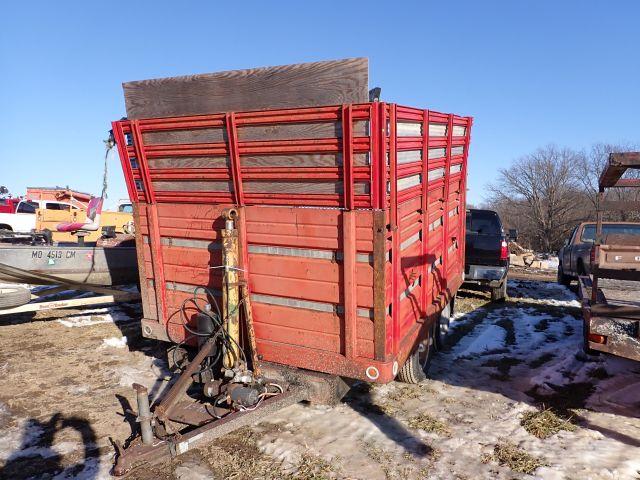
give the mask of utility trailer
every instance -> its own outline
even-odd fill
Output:
[[[420,381],[436,344],[446,331],[455,295],[463,280],[464,264],[466,173],[472,118],[368,99],[365,58],[124,84],[129,118],[112,124],[133,206],[144,316],[142,323],[143,335],[180,346],[200,344],[200,354],[211,345],[193,333],[208,330],[202,316],[225,321],[222,350],[228,352],[237,348],[224,335],[234,335],[236,311],[244,303],[238,343],[241,351],[251,352],[248,386],[255,385],[256,370],[287,384],[281,393],[262,390],[269,397],[262,406],[328,397],[319,384],[330,385],[329,392],[341,389],[332,379],[343,377],[386,384],[398,376],[411,383]],[[147,437],[122,452],[115,473],[125,473],[138,463],[158,458],[156,442],[165,442],[161,450],[174,456],[190,446],[179,439],[210,439],[256,413],[249,406],[233,400],[230,387],[213,401],[215,408],[226,405],[225,414],[192,416],[195,407],[181,407],[176,398],[197,375],[190,368],[213,354],[192,357],[185,373],[191,378],[170,394],[171,405],[161,402],[151,414],[138,385],[140,419]],[[167,419],[186,427],[171,437],[166,431]],[[265,99],[274,86],[292,85],[291,91]],[[239,379],[236,367],[225,366],[221,374]],[[221,298],[223,306],[221,318],[210,312]],[[235,104],[220,92],[227,88],[237,97]],[[229,79],[238,79],[238,88],[229,88]],[[227,243],[237,235],[237,244]]]
[[[640,188],[640,178],[621,178],[630,169],[640,169],[640,153],[636,152],[612,153],[599,179],[599,189],[595,244],[591,252],[591,276],[583,275],[579,277],[579,291],[584,319],[584,339],[587,352],[593,351],[604,352],[640,361],[640,235],[632,235],[620,233],[606,235],[603,231],[603,219],[605,211],[616,210],[640,211],[640,202],[616,201],[605,200],[607,190],[611,188]]]

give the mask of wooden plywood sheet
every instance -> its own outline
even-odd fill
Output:
[[[365,57],[342,60],[317,62],[222,72],[128,82],[123,84],[128,119],[205,114],[232,111],[245,111],[325,105],[338,105],[344,103],[363,103],[368,101],[368,61]]]

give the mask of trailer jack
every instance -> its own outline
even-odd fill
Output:
[[[116,441],[116,464],[113,471],[116,476],[122,476],[141,466],[158,464],[184,453],[190,449],[210,442],[243,426],[254,424],[266,415],[288,406],[308,399],[308,389],[301,385],[289,385],[280,393],[264,400],[255,408],[246,408],[242,410],[235,410],[224,408],[205,402],[186,400],[174,403],[169,409],[164,402],[164,408],[160,408],[162,404],[158,405],[151,414],[148,408],[149,404],[148,394],[145,387],[136,384],[138,407],[138,420],[141,430],[141,435],[133,440],[126,449]],[[183,425],[182,429],[169,434],[164,432],[168,421]],[[178,399],[169,395],[167,397]]]

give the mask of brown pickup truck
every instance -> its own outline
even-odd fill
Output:
[[[613,223],[604,221],[605,212],[612,210],[634,212],[640,212],[640,201],[611,201],[606,198],[609,190],[619,188],[640,188],[640,178],[624,174],[635,170],[640,171],[640,152],[611,153],[600,176],[597,206],[597,220],[595,224],[580,225],[574,233],[568,247],[563,249],[559,271],[559,280],[566,280],[565,266],[573,266],[573,247],[576,240],[593,246],[589,250],[589,263],[582,255],[575,253],[575,271],[578,275],[578,290],[583,318],[583,335],[585,351],[590,354],[603,352],[640,361],[640,223]]]
[[[558,283],[568,286],[572,280],[577,280],[580,275],[589,275],[591,272],[591,252],[595,243],[596,233],[596,222],[584,222],[576,226],[562,248],[559,250]],[[613,235],[629,235],[638,237],[638,244],[640,244],[640,223],[624,222],[607,222],[602,225],[604,238]]]

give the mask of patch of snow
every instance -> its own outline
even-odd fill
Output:
[[[127,339],[126,335],[121,337],[112,337],[103,339],[103,345],[106,346],[118,348],[122,348],[126,347],[127,343]]]
[[[113,454],[107,454],[100,457],[93,457],[86,459],[82,462],[83,467],[81,471],[77,471],[78,465],[71,465],[58,474],[54,476],[52,480],[108,480],[113,478],[110,473],[113,463]]]
[[[174,476],[176,480],[210,480],[214,478],[213,474],[210,469],[194,460],[186,460],[174,470]]]
[[[497,325],[489,325],[483,329],[481,333],[474,338],[459,353],[456,353],[455,358],[464,358],[479,354],[485,353],[489,351],[504,348],[507,330]]]
[[[70,315],[62,319],[57,319],[57,322],[69,328],[85,327],[99,324],[110,323],[121,323],[135,321],[135,320],[120,310],[112,307],[110,308],[102,308],[82,311],[84,312],[79,315]]]
[[[119,385],[125,387],[131,387],[134,383],[138,383],[147,387],[149,391],[149,397],[152,402],[161,397],[166,390],[177,380],[177,376],[172,376],[165,361],[155,358],[144,357],[144,359],[137,363],[123,366],[114,371],[114,375],[119,377]]]

